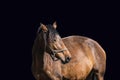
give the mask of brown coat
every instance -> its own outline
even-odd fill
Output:
[[[49,53],[45,51],[44,53],[43,48],[39,47],[39,44],[38,39],[36,39],[34,44],[33,47],[33,52],[32,50],[33,56],[32,71],[34,76],[36,79],[37,80],[62,80],[66,79],[71,80],[92,80],[96,78],[98,80],[103,80],[106,67],[106,56],[105,52],[99,44],[95,41],[89,38],[80,36],[71,36],[63,38],[62,39],[62,40],[64,44],[67,48],[71,55],[71,59],[69,63],[65,64],[62,64],[60,60],[54,61],[52,59]],[[45,45],[42,43],[40,43],[41,45]]]

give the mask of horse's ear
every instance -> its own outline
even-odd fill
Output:
[[[46,26],[44,24],[40,23],[40,29],[41,27],[42,31],[47,32],[48,30]]]
[[[56,20],[53,24],[53,28],[56,29],[57,27],[57,25]]]

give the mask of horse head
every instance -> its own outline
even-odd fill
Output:
[[[64,44],[61,38],[56,29],[57,27],[57,25],[55,21],[52,25],[50,24],[48,25],[40,24],[40,30],[43,30],[41,31],[42,33],[45,45],[44,49],[45,47],[45,51],[47,51],[51,56],[53,60],[59,60],[59,59],[63,62],[61,63],[65,63],[64,64],[69,62],[71,58],[71,54],[70,53]]]

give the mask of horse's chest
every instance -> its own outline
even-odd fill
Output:
[[[81,62],[76,62],[66,65],[62,66],[62,72],[64,77],[68,79],[79,80],[84,80],[90,72],[92,68],[91,63],[92,62],[86,63],[83,62],[85,61]]]
[[[44,57],[44,64],[43,69],[44,71],[47,75],[49,77],[53,80],[60,80],[57,78],[61,78],[61,66],[60,61],[53,61],[49,55],[47,53]]]
[[[46,75],[47,73],[47,76],[53,80],[60,80],[58,79],[62,78],[61,72],[60,68],[53,68],[49,66],[50,67],[45,66],[47,67],[44,67],[44,71]]]

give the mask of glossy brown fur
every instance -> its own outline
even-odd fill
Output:
[[[38,34],[34,42],[32,52],[32,73],[36,80],[104,80],[104,75],[106,67],[106,56],[105,52],[99,44],[95,41],[89,38],[81,36],[72,36],[66,37],[61,39],[61,38],[56,32],[56,26],[57,28],[56,22],[52,24],[54,25],[49,25],[49,26],[41,24],[40,28],[41,28],[42,31]],[[53,56],[50,55],[55,52],[50,52],[54,50],[65,50],[61,52],[58,52]],[[58,59],[56,60],[52,59],[54,58]],[[38,30],[40,30],[39,28]]]
[[[60,60],[56,61],[53,61],[50,55],[46,52],[43,54],[36,54],[42,52],[36,49],[38,46],[36,42],[35,45],[33,48],[33,59],[32,70],[33,74],[36,79],[37,80],[103,80],[106,66],[106,55],[104,51],[100,45],[95,41],[86,37],[78,36],[68,36],[70,37],[62,38],[62,39],[65,45],[69,51],[72,57],[69,63],[65,64],[62,64]]]
[[[106,56],[104,51],[96,41],[93,41],[93,40],[86,37],[78,36],[69,36],[71,37],[63,38],[63,41],[65,45],[68,49],[70,52],[72,56],[72,57],[71,61],[67,64],[62,66],[62,71],[64,76],[69,79],[70,78],[72,80],[85,80],[88,75],[91,75],[88,73],[92,72],[90,73],[96,75],[95,77],[94,75],[94,77],[99,78],[96,80],[103,80],[104,75],[105,71],[106,63]],[[92,74],[92,78],[93,78],[93,75]],[[89,78],[88,80],[90,80]],[[94,80],[94,79],[91,79],[93,80]]]

